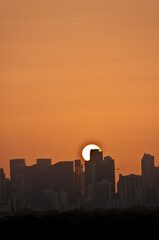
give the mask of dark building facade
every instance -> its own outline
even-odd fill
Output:
[[[74,176],[75,197],[80,198],[84,196],[84,177],[83,166],[80,160],[75,160],[74,163],[75,167]]]
[[[139,175],[132,174],[124,176],[121,173],[119,176],[119,180],[117,184],[118,193],[120,194],[121,204],[122,202],[122,207],[129,207],[137,205],[139,206],[143,205],[142,192],[142,177]]]
[[[153,185],[153,181],[154,167],[155,169],[154,162],[154,156],[145,153],[141,160],[141,169],[142,173],[143,183],[145,186],[151,186]]]
[[[4,173],[4,171],[1,167],[0,172],[0,205],[7,205],[8,203],[8,199],[10,196],[10,183],[8,177],[7,179]]]
[[[97,164],[96,179],[97,182],[102,182],[100,181],[105,180],[110,183],[111,183],[111,192],[112,196],[114,195],[115,191],[115,166],[114,161],[110,156],[106,156],[102,162],[98,165]]]
[[[85,191],[87,199],[91,202],[98,202],[98,206],[100,206],[100,200],[103,206],[104,197],[108,196],[109,195],[105,193],[108,192],[111,196],[112,199],[115,195],[115,175],[114,160],[109,156],[103,158],[103,154],[101,150],[95,149],[96,150],[91,150],[90,155],[90,161],[86,162],[85,163]],[[102,188],[104,192],[101,198],[98,196],[97,191],[101,192],[100,188],[101,190]]]
[[[154,198],[154,202],[155,206],[158,206],[159,204],[159,167],[155,167],[154,169],[153,184]]]
[[[90,152],[90,162],[93,164],[100,164],[103,160],[103,152],[100,150],[96,149],[92,149]]]
[[[158,171],[156,166],[155,168],[154,157],[155,156],[148,154],[145,153],[142,158],[141,161],[142,180],[143,186],[143,199],[144,205],[149,206],[154,206],[157,204],[158,200],[158,193],[159,189],[158,180]]]
[[[24,180],[24,170],[26,166],[25,163],[25,159],[11,159],[10,162],[10,172],[11,182],[14,183],[21,182],[22,180],[23,178]]]
[[[37,159],[37,163],[31,166],[26,166],[24,159],[10,159],[11,183],[11,189],[12,201],[14,202],[18,200],[20,206],[24,208],[25,207],[30,207],[34,209],[43,209],[47,208],[47,200],[43,192],[48,189],[52,189],[52,191],[63,191],[67,193],[68,201],[70,205],[73,200],[74,189],[73,166],[73,162],[61,162],[51,165],[51,159]]]
[[[51,166],[49,175],[50,179],[50,187],[55,191],[63,191],[67,193],[68,199],[68,204],[71,205],[73,201],[74,191],[74,182],[73,165],[73,161],[62,161],[64,162],[59,162]]]

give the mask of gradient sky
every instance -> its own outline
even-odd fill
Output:
[[[116,167],[121,169],[117,173],[127,174],[132,173],[140,174],[141,157],[145,152],[155,155],[155,163],[159,166],[159,0],[82,0],[78,1],[72,0],[0,0],[0,110],[1,114],[0,123],[0,167],[4,168],[6,175],[9,176],[9,158],[25,158],[27,165],[35,164],[36,158],[51,157],[53,162],[76,159],[81,158],[81,149],[87,143],[94,143],[99,145],[104,152],[104,156],[109,155],[114,158]]]

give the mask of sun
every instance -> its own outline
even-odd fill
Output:
[[[82,151],[82,155],[85,160],[88,161],[90,160],[90,151],[93,149],[97,149],[101,150],[100,147],[96,146],[98,145],[92,144],[88,144],[90,145],[85,146]]]

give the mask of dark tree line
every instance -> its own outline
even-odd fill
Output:
[[[0,229],[1,235],[14,237],[21,238],[26,237],[30,238],[35,237],[39,237],[44,238],[48,237],[54,239],[64,238],[85,239],[108,239],[108,237],[113,237],[125,239],[136,239],[140,238],[142,239],[150,237],[152,239],[156,237],[156,233],[158,237],[159,223],[159,209],[151,209],[135,208],[137,209],[117,210],[111,210],[107,211],[102,209],[94,211],[89,211],[77,210],[65,212],[60,213],[56,211],[42,212],[34,212],[27,210],[25,210],[15,214],[14,216],[1,216],[0,221]]]

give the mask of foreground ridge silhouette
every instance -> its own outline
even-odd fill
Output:
[[[79,209],[89,210],[102,209],[125,209],[136,206],[142,207],[155,208],[159,207],[159,167],[156,167],[154,163],[154,156],[145,153],[141,160],[141,175],[132,174],[124,176],[120,173],[117,185],[117,191],[115,188],[115,161],[109,156],[103,157],[103,152],[97,148],[90,151],[90,161],[88,161],[83,164],[79,159],[72,161],[62,161],[51,165],[51,159],[37,159],[37,163],[31,166],[27,166],[24,159],[10,159],[10,179],[6,178],[3,169],[0,169],[0,213],[10,214],[11,215],[19,212],[24,209],[28,209],[39,212],[44,211],[56,210],[60,212],[64,212]]]

